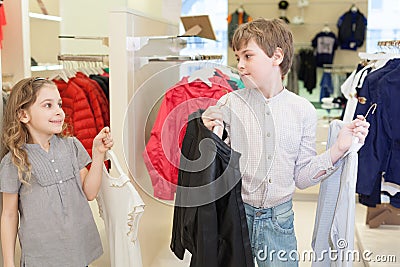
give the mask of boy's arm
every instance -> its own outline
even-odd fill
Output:
[[[101,185],[101,180],[103,169],[103,163],[105,159],[105,154],[113,145],[113,140],[110,133],[109,127],[104,127],[94,139],[93,141],[92,156],[92,161],[91,166],[89,172],[86,168],[80,169],[80,174],[82,182],[82,188],[86,196],[89,201],[93,200],[97,196],[99,189]]]
[[[1,218],[1,239],[3,258],[3,263],[4,267],[15,267],[14,263],[15,251],[16,239],[19,219],[18,208],[18,193],[3,193],[3,208]]]

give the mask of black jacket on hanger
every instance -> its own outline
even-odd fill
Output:
[[[176,195],[173,224],[172,237],[170,248],[178,258],[183,259],[185,248],[192,254],[190,267],[250,267],[254,266],[247,225],[245,211],[241,195],[241,176],[239,168],[240,153],[234,151],[216,135],[205,127],[201,118],[202,110],[190,114],[186,132],[182,145],[182,150]]]

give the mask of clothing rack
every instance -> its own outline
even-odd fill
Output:
[[[60,61],[72,61],[91,62],[101,62],[108,65],[109,60],[109,56],[107,55],[58,55],[57,59]]]
[[[354,70],[354,66],[346,65],[338,65],[328,64],[324,64],[323,67],[323,71],[329,73],[336,73],[343,74],[350,73]]]
[[[222,59],[222,55],[196,55],[192,56],[162,56],[148,57],[148,61],[150,62],[154,62],[175,61],[188,61],[207,60],[217,60]]]
[[[400,40],[393,40],[389,41],[378,41],[378,46],[385,47],[400,47]]]
[[[381,225],[400,225],[400,209],[393,206],[390,203],[389,197],[387,195],[381,194],[381,204],[377,204],[376,207],[367,207],[367,213],[366,224],[368,224],[370,228],[377,228]],[[389,49],[385,52],[382,51],[377,53],[370,53],[360,52],[358,56],[366,62],[375,61],[382,61],[384,65],[388,60],[396,58],[400,58],[400,54],[397,52],[400,48],[400,40],[388,40],[386,41],[378,41],[376,46]],[[384,173],[382,173],[381,180],[381,192],[387,191],[392,196],[398,193],[394,190],[399,190],[399,186],[385,181],[384,177]],[[358,101],[362,104],[365,104],[367,99],[364,97],[358,97]],[[383,65],[379,66],[383,68]],[[385,108],[383,105],[381,108]]]
[[[399,54],[400,46],[400,40],[390,40],[388,41],[379,41],[378,40],[377,45],[382,48],[387,48],[386,52],[382,50],[382,51],[378,53],[373,53],[359,52],[359,55],[360,59],[365,60],[382,60],[387,59],[400,58],[400,52]]]
[[[237,1],[229,2],[229,6],[230,5],[238,6],[241,5],[244,7],[254,5],[277,5],[277,2],[279,1],[271,0],[269,1],[261,1],[251,2],[243,4],[243,1]],[[312,4],[313,5],[324,5],[339,4],[343,4],[339,1],[329,1],[317,2],[313,1]],[[368,3],[368,0],[360,0],[356,1],[352,1],[353,4],[363,4]]]
[[[187,55],[167,56],[165,56],[139,57],[135,59],[135,67],[140,68],[150,62],[183,62],[192,61],[213,60],[220,60],[222,59],[222,55],[214,54],[216,55],[195,55],[191,56]]]

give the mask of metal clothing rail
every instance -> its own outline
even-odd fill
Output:
[[[394,47],[400,47],[400,40],[393,40],[389,41],[378,41],[378,46]]]
[[[98,62],[107,63],[108,65],[109,57],[108,55],[107,55],[58,55],[57,59],[60,61],[73,61],[92,62]]]
[[[257,1],[253,2],[239,1],[235,1],[229,2],[229,6],[241,6],[244,8],[246,8],[246,6],[259,5],[277,5],[278,1],[274,0],[269,0],[271,1]],[[336,4],[334,5],[344,4],[340,1],[336,1],[332,0],[333,1],[318,1],[320,2],[314,1],[310,1],[309,6],[312,5],[329,5]],[[358,0],[354,1],[351,1],[352,4],[364,4],[368,3],[368,0]]]
[[[192,60],[217,60],[222,59],[222,55],[194,55],[196,56],[192,56]]]
[[[149,62],[158,62],[163,61],[161,62],[168,61],[187,61],[206,60],[217,60],[222,59],[222,55],[196,55],[192,56],[159,56],[149,57],[147,58]]]
[[[135,58],[135,66],[136,68],[140,68],[147,64],[151,62],[182,62],[192,61],[213,60],[219,60],[223,58],[223,56],[221,55],[196,55],[192,56],[186,55],[179,55],[175,56],[171,55],[172,56],[156,56],[146,57],[148,56],[139,57]]]
[[[350,73],[354,70],[354,66],[348,65],[341,65],[327,64],[323,64],[323,71],[329,73],[334,73],[343,74]]]

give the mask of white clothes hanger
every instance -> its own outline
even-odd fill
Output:
[[[332,32],[332,31],[327,24],[325,24],[322,30],[322,32],[327,33]]]
[[[205,67],[201,69],[193,72],[188,79],[188,81],[189,83],[194,81],[199,80],[203,82],[209,86],[210,87],[212,87],[212,82],[208,79],[215,75],[215,71],[214,68],[206,67]]]
[[[69,79],[68,76],[64,70],[60,70],[60,71],[53,75],[54,76],[49,77],[49,80],[53,80],[59,78],[65,82],[66,83],[68,83]]]
[[[352,10],[350,11],[354,13],[358,12],[358,9],[356,5],[354,4],[352,5],[350,10]]]

